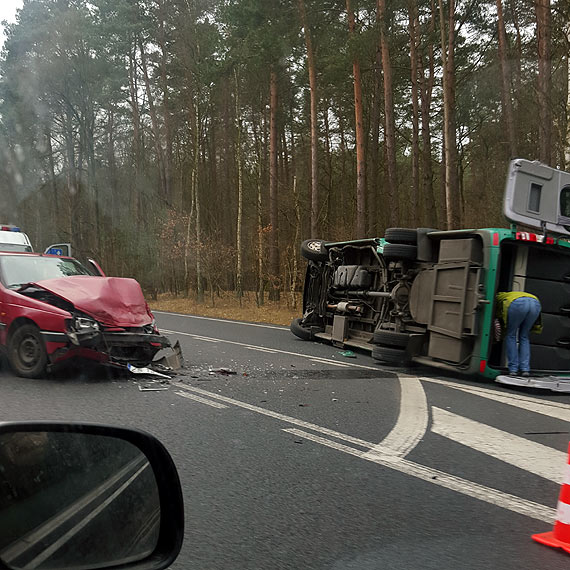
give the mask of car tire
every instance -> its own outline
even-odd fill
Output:
[[[383,346],[375,346],[372,351],[372,358],[379,361],[390,364],[400,366],[407,366],[411,364],[409,357],[405,349]]]
[[[8,359],[11,367],[15,373],[19,376],[27,378],[39,378],[45,376],[48,360],[44,341],[38,328],[32,324],[24,324],[16,329],[11,336],[8,345]]]
[[[416,260],[417,256],[417,245],[401,244],[391,244],[389,243],[384,245],[383,251],[382,253],[385,259],[392,260],[403,260],[412,261]]]
[[[410,335],[409,333],[405,333],[388,330],[379,330],[374,332],[372,343],[376,344],[391,347],[398,347],[404,349],[408,346]]]
[[[386,241],[392,244],[402,244],[417,245],[417,229],[401,228],[387,228],[384,237]]]
[[[325,247],[326,241],[318,239],[309,239],[302,242],[301,247],[301,255],[305,258],[309,260],[316,261],[328,261],[329,257],[328,251]]]
[[[296,318],[291,322],[290,329],[293,334],[299,338],[303,340],[312,340],[313,335],[310,329],[304,327],[300,324],[302,319]]]

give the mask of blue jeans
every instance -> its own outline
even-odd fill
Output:
[[[539,301],[531,297],[520,297],[511,302],[508,309],[507,318],[507,326],[506,343],[508,366],[509,372],[516,373],[519,371],[526,372],[530,372],[530,352],[529,333],[541,311],[541,306]],[[517,332],[519,345],[517,349]]]

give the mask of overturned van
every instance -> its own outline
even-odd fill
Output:
[[[337,345],[369,350],[375,359],[393,365],[405,365],[414,362],[493,379],[506,370],[505,345],[493,335],[494,301],[497,291],[518,290],[534,294],[541,300],[544,329],[542,335],[531,335],[531,362],[534,375],[548,376],[570,374],[570,244],[565,238],[570,235],[570,175],[534,162],[518,159],[511,162],[505,192],[505,215],[512,223],[511,229],[490,228],[443,231],[427,228],[389,228],[383,237],[344,242],[329,242],[314,239],[303,242],[301,252],[308,261],[303,297],[303,316],[291,323],[291,331],[303,340],[320,339]],[[516,223],[540,230],[536,233],[516,230]]]

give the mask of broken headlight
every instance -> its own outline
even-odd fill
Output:
[[[71,322],[71,327],[73,331],[78,332],[84,332],[90,330],[99,331],[99,323],[92,319],[84,317],[75,316]]]

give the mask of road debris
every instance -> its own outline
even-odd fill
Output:
[[[236,371],[226,368],[219,368],[217,369],[210,369],[209,372],[210,375],[214,375],[217,374],[226,376],[231,375],[237,375]]]
[[[347,358],[356,358],[356,355],[353,351],[349,350],[345,350],[347,351],[343,351],[339,352],[340,355]]]
[[[160,385],[149,384],[143,385],[139,384],[138,389],[139,387],[139,391],[165,391],[169,389],[168,386]]]
[[[154,368],[158,368],[167,371],[176,371],[182,369],[184,361],[179,341],[175,341],[177,342],[170,348],[161,349],[155,356],[155,357],[150,365]]]
[[[134,374],[156,376],[167,379],[171,379],[171,377],[167,375],[147,367],[141,367],[143,368],[136,367],[128,363],[127,367],[130,372]]]

